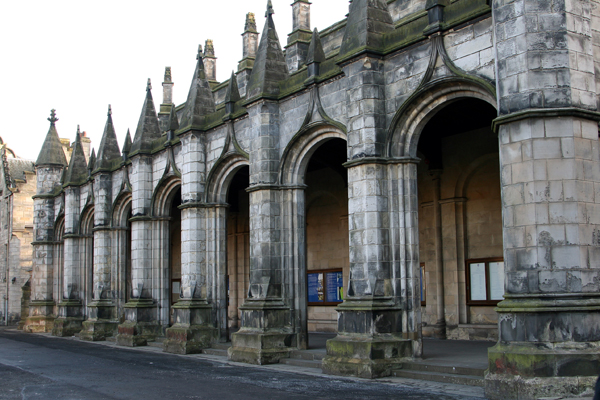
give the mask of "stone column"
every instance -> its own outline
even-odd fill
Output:
[[[420,346],[413,346],[412,342],[418,339],[420,320],[418,292],[418,236],[416,232],[416,166],[412,164],[401,164],[397,167],[389,166],[384,163],[359,161],[348,163],[349,195],[350,265],[349,283],[344,301],[338,308],[338,335],[327,342],[327,355],[323,361],[323,372],[336,375],[349,375],[370,378],[390,375],[392,368],[405,358],[411,357]],[[400,206],[397,211],[392,209],[394,202]]]
[[[63,236],[63,251],[64,255],[63,280],[62,285],[63,293],[59,294],[60,300],[58,307],[58,317],[55,321],[52,333],[55,336],[71,336],[81,331],[83,319],[82,301],[83,291],[80,286],[81,278],[81,271],[79,242],[80,238],[79,233],[79,187],[67,187],[65,190],[65,213],[64,222],[65,232]]]
[[[152,162],[151,157],[145,154],[140,154],[133,157],[132,161],[133,165],[132,172],[130,177],[132,186],[132,216],[131,220],[132,240],[132,291],[130,300],[125,305],[125,322],[118,326],[117,344],[130,347],[147,345],[147,340],[154,340],[156,336],[160,335],[160,326],[157,320],[157,305],[152,296],[152,249],[153,223],[151,215],[152,185]]]
[[[498,304],[499,322],[499,343],[489,350],[489,372],[486,378],[486,395],[491,399],[519,398],[530,399],[548,396],[576,395],[592,387],[600,371],[600,356],[597,349],[600,341],[600,288],[598,284],[600,273],[600,198],[597,191],[600,186],[597,98],[595,83],[592,30],[598,30],[597,17],[592,17],[592,3],[597,14],[597,3],[589,1],[546,1],[521,0],[510,3],[493,2],[496,42],[498,93],[501,116],[494,123],[500,141],[505,277],[505,300]]]
[[[437,320],[433,330],[434,337],[441,339],[446,339],[445,301],[444,286],[444,266],[442,226],[441,207],[440,203],[441,197],[440,191],[441,179],[441,170],[431,170],[430,174],[432,178],[434,191],[433,207],[435,230],[436,273],[436,293],[437,303],[436,307],[437,315]]]
[[[227,287],[227,231],[226,227],[227,219],[227,205],[211,205],[207,210],[208,219],[207,228],[207,278],[209,282],[207,286],[208,292],[207,297],[211,299],[213,312],[216,316],[216,326],[218,330],[218,338],[220,342],[225,342],[229,341],[228,334],[228,312],[227,300],[228,296]]]
[[[293,32],[289,34],[286,49],[286,62],[289,73],[293,73],[299,70],[305,63],[312,34],[310,22],[310,7],[311,3],[307,0],[295,0],[292,5],[293,9]]]
[[[111,275],[113,261],[111,241],[112,232],[111,225],[112,219],[111,215],[112,207],[112,176],[107,173],[98,173],[94,178],[94,217],[93,240],[94,245],[93,256],[93,282],[92,286],[93,296],[88,308],[89,319],[83,323],[84,328],[80,335],[80,339],[93,341],[102,340],[116,333],[118,322]]]
[[[292,310],[293,327],[298,349],[308,349],[308,319],[306,303],[307,289],[306,238],[306,226],[305,185],[282,188],[283,239],[284,252],[283,257],[283,268],[286,285],[285,290],[293,300]]]
[[[58,166],[45,166],[36,168],[37,182],[37,193],[34,197],[34,228],[33,255],[32,284],[29,316],[23,329],[28,332],[51,332],[53,327],[55,317],[54,312],[53,284],[54,240],[54,231],[55,215],[54,210],[55,198],[52,194],[59,184],[63,168]]]
[[[279,156],[278,146],[279,138],[279,107],[276,102],[261,100],[252,104],[248,109],[252,121],[253,131],[252,149],[250,155],[250,235],[250,278],[248,296],[241,308],[242,314],[242,324],[240,330],[233,335],[229,356],[231,360],[257,364],[277,363],[281,359],[289,356],[290,347],[295,346],[296,342],[293,332],[290,311],[292,301],[284,283],[284,274],[282,262],[282,217],[280,188],[276,185]]]
[[[207,205],[202,203],[206,179],[206,168],[205,164],[206,152],[204,138],[200,133],[191,131],[181,136],[183,159],[182,171],[181,240],[182,263],[181,268],[182,277],[180,299],[173,307],[175,320],[175,324],[165,331],[167,338],[164,343],[164,351],[172,353],[182,354],[199,353],[202,349],[210,346],[219,337],[216,322],[213,318],[213,311],[214,299],[209,296],[214,287],[215,282],[209,279],[209,272],[207,256],[207,233],[210,217]]]

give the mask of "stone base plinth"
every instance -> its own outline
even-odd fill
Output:
[[[52,336],[67,337],[72,336],[81,331],[83,322],[82,305],[81,301],[77,300],[64,300],[57,305],[59,309],[58,314],[58,318],[55,319],[52,331]]]
[[[83,318],[79,317],[61,317],[54,320],[52,331],[52,336],[65,337],[69,337],[73,336],[77,333],[79,333],[82,329]]]
[[[23,331],[35,333],[48,333],[52,332],[54,321],[56,318],[54,314],[54,308],[55,304],[53,301],[39,300],[30,301],[29,315],[23,327]]]
[[[54,316],[35,316],[33,317],[28,317],[23,327],[23,332],[38,333],[51,333],[53,329],[55,318]]]
[[[143,346],[147,345],[147,341],[152,341],[161,334],[161,327],[156,320],[156,304],[150,299],[137,299],[129,302],[124,306],[125,310],[125,315],[126,321],[118,326],[118,333],[116,339],[117,345],[130,347]]]
[[[213,342],[217,340],[218,336],[218,331],[211,320],[212,306],[204,300],[193,300],[187,299],[178,301],[173,307],[175,323],[171,328],[166,329],[166,339],[164,342],[164,351],[177,354],[187,354],[200,353],[202,349],[210,347]]]
[[[92,341],[104,341],[107,337],[111,337],[115,335],[117,331],[118,323],[117,321],[89,320],[84,322],[83,322],[81,331],[79,336],[81,340]]]
[[[412,340],[398,338],[391,335],[379,335],[375,337],[338,336],[327,341],[327,356],[323,359],[322,368],[324,373],[333,375],[352,376],[371,379],[381,377],[390,376],[394,368],[399,366],[401,362],[412,358],[413,351],[412,346]]]
[[[324,373],[335,375],[353,376],[372,379],[391,375],[392,369],[408,359],[412,359],[415,354],[420,354],[420,343],[412,343],[421,339],[417,334],[402,333],[402,310],[396,307],[392,299],[388,298],[353,298],[345,301],[336,308],[338,312],[338,336],[333,339],[327,341],[327,356],[323,359],[322,368]]]
[[[164,347],[162,351],[175,354],[193,354],[200,353],[202,349],[209,348],[216,339],[218,335],[217,329],[209,327],[192,325],[193,326],[175,325],[166,330],[166,339],[163,343]]]
[[[277,363],[284,358],[289,358],[289,353],[297,347],[297,339],[289,324],[290,309],[281,300],[259,300],[247,299],[244,305],[240,307],[242,314],[242,328],[232,335],[232,346],[228,351],[228,358],[233,361],[261,365]]]
[[[290,347],[294,339],[294,335],[290,333],[264,333],[242,329],[232,335],[232,346],[228,350],[228,358],[233,361],[259,365],[273,364],[278,363],[281,359],[288,358],[292,348]]]
[[[537,399],[541,397],[575,395],[579,396],[593,390],[595,382],[600,372],[600,343],[569,343],[517,343],[507,344],[499,343],[488,350],[489,368],[485,380],[486,395],[490,400],[511,399]]]

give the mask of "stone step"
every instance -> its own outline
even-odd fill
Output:
[[[204,354],[210,355],[221,356],[227,357],[227,350],[225,349],[211,348],[207,348],[209,349],[203,349],[202,352]]]
[[[406,362],[401,364],[401,369],[405,370],[438,373],[443,374],[466,375],[471,376],[477,376],[483,378],[485,374],[485,369],[483,368],[464,367],[448,366],[437,365],[420,362]]]
[[[446,383],[484,387],[484,381],[483,377],[470,375],[466,375],[448,374],[432,372],[420,371],[397,369],[392,372],[392,375],[396,377],[413,379]]]
[[[311,360],[316,360],[320,361],[321,360],[326,356],[326,352],[314,352],[303,350],[294,350],[290,352],[290,358],[292,359]]]
[[[294,358],[287,358],[279,360],[282,365],[283,364],[294,366],[309,368],[321,369],[322,364],[321,360],[310,360]]]

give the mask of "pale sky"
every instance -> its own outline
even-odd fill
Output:
[[[4,81],[0,104],[3,118],[0,136],[18,157],[36,160],[48,129],[50,110],[54,108],[58,116],[57,129],[60,137],[74,140],[78,123],[92,141],[92,147],[98,148],[106,120],[108,104],[112,106],[114,123],[120,147],[123,143],[128,127],[134,136],[144,99],[147,79],[151,77],[156,110],[162,102],[162,84],[165,66],[171,66],[174,84],[174,103],[179,104],[186,100],[195,65],[198,44],[204,45],[206,39],[213,39],[217,61],[217,79],[221,82],[228,79],[242,57],[242,36],[246,12],[255,12],[258,30],[262,33],[267,0],[105,0],[100,2],[80,0],[0,0],[0,75]],[[311,28],[324,29],[345,17],[348,11],[349,0],[311,0]],[[272,0],[275,12],[274,19],[281,45],[285,47],[292,25],[292,0]]]

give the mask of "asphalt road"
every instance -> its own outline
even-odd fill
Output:
[[[322,377],[273,371],[254,367],[236,366],[195,358],[117,348],[71,340],[53,338],[6,329],[0,329],[0,399],[56,399],[67,400],[92,399],[216,399],[223,400],[236,399],[282,399],[286,400],[307,399],[336,399],[353,400],[382,399],[440,399],[476,399],[428,392],[425,384],[423,389],[333,377]]]

